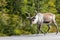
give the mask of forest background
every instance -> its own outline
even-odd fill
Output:
[[[34,16],[35,15],[35,10],[39,10],[39,12],[43,13],[50,12],[56,15],[56,20],[59,27],[59,31],[60,31],[60,0],[0,0],[0,36],[23,35],[24,34],[24,35],[27,35],[27,34],[29,35],[29,34],[36,34],[37,31],[36,30],[37,30],[37,25],[34,25],[32,27],[30,26],[30,21],[26,17],[29,16],[28,14],[30,14],[30,16]],[[52,24],[50,30],[49,30],[49,33],[55,32],[56,30],[55,26]],[[42,30],[43,32],[46,32],[47,29],[49,28],[45,24],[43,25]],[[27,13],[27,12],[29,12]],[[39,8],[38,8],[39,7]]]

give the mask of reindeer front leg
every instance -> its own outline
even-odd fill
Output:
[[[40,25],[37,25],[37,34],[39,34],[40,29]]]
[[[39,32],[44,33],[41,31],[42,24],[40,25],[41,24],[38,24],[37,29],[37,34],[39,34]]]

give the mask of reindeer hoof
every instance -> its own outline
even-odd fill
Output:
[[[57,36],[58,32],[58,30],[56,33]]]

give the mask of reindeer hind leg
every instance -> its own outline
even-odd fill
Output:
[[[58,32],[58,26],[55,20],[53,22],[56,28],[56,35]]]

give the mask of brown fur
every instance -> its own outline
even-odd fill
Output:
[[[51,22],[51,19],[49,19],[51,15],[51,17],[55,14],[49,13],[44,13],[46,14],[42,14],[44,15],[44,19],[45,21],[43,22]]]

